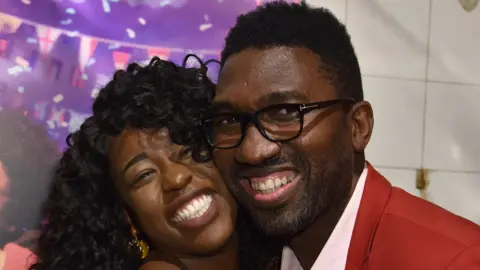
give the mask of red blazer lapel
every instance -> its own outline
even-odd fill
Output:
[[[370,253],[371,247],[376,230],[390,197],[392,187],[390,183],[368,163],[368,172],[364,190],[363,193],[352,236],[347,259],[346,269],[363,269]]]

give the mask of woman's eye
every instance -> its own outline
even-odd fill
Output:
[[[224,126],[234,124],[237,122],[235,118],[236,117],[224,117],[222,118],[217,120],[217,126]]]
[[[148,178],[156,172],[153,170],[147,170],[149,171],[144,171],[138,174],[136,177],[135,182],[144,180]]]

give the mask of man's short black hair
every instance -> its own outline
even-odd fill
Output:
[[[221,63],[222,67],[227,59],[232,55],[249,48],[264,49],[280,46],[307,48],[318,55],[321,66],[321,70],[329,76],[336,89],[339,96],[353,99],[357,101],[363,100],[363,93],[360,69],[357,58],[348,33],[344,25],[328,10],[324,8],[313,8],[304,3],[298,4],[277,1],[265,4],[250,12],[239,16],[236,24],[230,31],[225,40],[225,46],[221,55]]]

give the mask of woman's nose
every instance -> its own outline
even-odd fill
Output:
[[[164,169],[163,174],[163,179],[162,184],[163,190],[167,192],[177,190],[183,190],[191,181],[193,177],[192,171],[190,170],[184,165],[178,163],[172,162]]]

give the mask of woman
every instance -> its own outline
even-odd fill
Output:
[[[41,203],[46,195],[46,188],[51,178],[52,166],[57,160],[59,154],[56,145],[50,138],[45,128],[41,125],[36,124],[24,114],[24,110],[6,108],[0,111],[0,269],[13,270],[25,270],[27,265],[35,260],[32,251],[37,240],[41,223],[39,212]]]
[[[93,116],[87,119],[80,129],[68,138],[69,147],[60,161],[49,197],[43,210],[48,222],[40,238],[38,252],[39,261],[31,268],[36,270],[77,269],[184,269],[266,269],[271,257],[270,252],[278,253],[279,249],[260,244],[262,240],[250,227],[247,219],[239,218],[238,235],[234,232],[237,216],[237,208],[214,166],[209,161],[209,152],[202,138],[202,133],[198,125],[213,97],[214,85],[206,76],[206,67],[187,69],[155,57],[149,65],[143,68],[133,63],[124,71],[117,71],[112,81],[101,90],[93,105]]]

